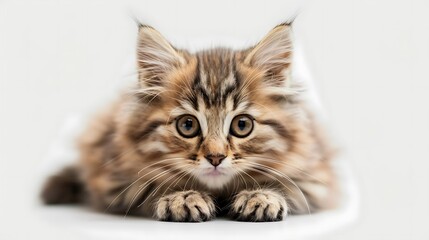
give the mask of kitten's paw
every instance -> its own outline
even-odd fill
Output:
[[[279,221],[283,219],[287,214],[288,209],[285,197],[281,195],[281,194],[271,190],[256,190],[250,191],[244,190],[237,194],[235,197],[231,207],[231,216],[235,219],[241,221],[253,221],[257,222],[270,221]]]
[[[155,215],[156,218],[163,221],[191,222],[197,222],[206,221],[212,218],[215,214],[215,205],[212,199],[207,194],[194,191],[191,190],[187,191],[177,192],[160,198],[156,204]]]

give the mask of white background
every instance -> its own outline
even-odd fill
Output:
[[[265,1],[141,1],[131,2],[89,1],[0,1],[0,232],[0,239],[79,239],[80,235],[72,232],[66,232],[40,220],[33,210],[37,202],[34,176],[51,141],[56,135],[64,119],[71,113],[87,113],[106,103],[124,81],[128,81],[132,73],[124,71],[131,63],[135,44],[136,28],[130,16],[134,15],[159,30],[177,46],[195,48],[200,43],[211,39],[213,43],[227,42],[245,46],[254,43],[271,28],[300,9],[300,13],[295,23],[295,33],[303,48],[330,120],[331,126],[356,174],[362,197],[359,219],[353,225],[327,236],[326,239],[429,239],[428,217],[429,213],[429,73],[429,3],[424,0],[369,0]],[[223,229],[210,229],[214,233]]]

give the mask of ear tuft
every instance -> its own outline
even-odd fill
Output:
[[[250,51],[245,58],[244,63],[251,66],[263,69],[268,73],[266,74],[275,77],[279,77],[284,74],[284,70],[289,70],[291,62],[292,56],[291,26],[286,22],[277,26],[273,29],[254,47]]]
[[[130,17],[134,22],[139,30],[142,28],[146,27],[153,28],[149,25],[145,25],[147,24],[142,23],[138,17],[132,13],[130,13]]]
[[[280,27],[284,26],[291,27],[292,25],[292,21],[291,23],[288,19],[287,21],[281,23],[276,26],[276,27]]]
[[[301,11],[298,11],[296,12],[285,21],[284,22],[279,24],[278,26],[277,24],[277,28],[279,26],[287,26],[292,27],[293,24],[298,16],[300,12]]]
[[[138,22],[137,24],[139,31],[144,28],[149,28],[155,30],[152,26],[148,25]]]
[[[173,70],[186,63],[183,55],[179,52],[156,30],[150,26],[141,24],[139,26],[139,31],[137,51],[139,78],[140,82],[145,86],[162,86],[165,76]]]

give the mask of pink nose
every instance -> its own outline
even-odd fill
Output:
[[[226,156],[222,154],[209,154],[204,157],[212,164],[212,165],[216,167],[216,166],[220,165],[222,161],[226,158]]]

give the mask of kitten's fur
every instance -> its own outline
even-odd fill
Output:
[[[48,180],[42,193],[43,200],[49,204],[87,201],[97,209],[124,214],[134,214],[152,216],[160,220],[177,221],[203,221],[227,212],[232,218],[245,221],[275,221],[283,219],[288,213],[302,214],[332,207],[336,201],[336,182],[330,164],[330,152],[320,127],[301,92],[303,86],[298,86],[290,76],[292,54],[291,29],[290,24],[286,23],[277,26],[255,46],[241,51],[219,48],[193,54],[175,48],[154,29],[147,26],[140,26],[137,51],[139,79],[132,94],[125,94],[94,120],[80,140],[81,161],[78,166],[68,168]],[[176,120],[185,113],[197,118],[201,129],[197,136],[190,138],[181,137],[176,128]],[[253,130],[246,138],[234,137],[230,132],[232,118],[240,114],[253,117]],[[210,156],[217,159],[217,169],[209,162]],[[215,156],[226,155],[223,161]]]

